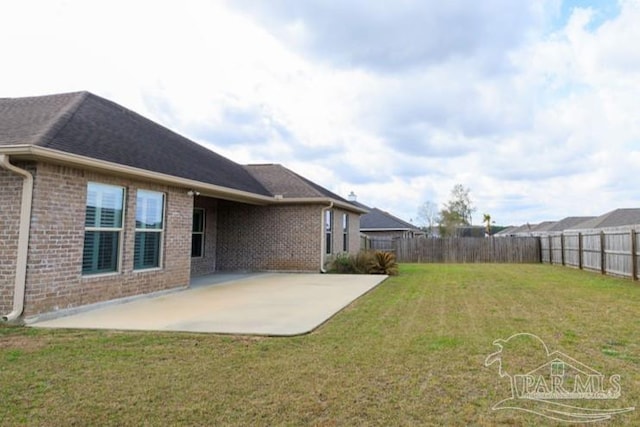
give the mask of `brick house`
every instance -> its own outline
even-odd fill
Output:
[[[26,98],[0,98],[0,314],[6,321],[118,298],[189,286],[190,277],[221,271],[320,271],[334,253],[359,251],[359,217],[363,210],[316,184],[279,165],[240,165],[115,103],[86,92]]]

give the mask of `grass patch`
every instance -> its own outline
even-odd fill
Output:
[[[497,350],[492,341],[526,331],[542,337],[551,351],[558,350],[607,375],[619,374],[622,397],[598,406],[612,408],[637,406],[640,401],[640,285],[635,282],[549,265],[476,265],[401,265],[401,272],[344,310],[315,333],[294,338],[271,338],[179,333],[50,330],[0,326],[1,425],[488,425],[541,425],[548,420],[522,412],[490,410],[491,406],[510,395],[508,379],[498,377],[496,365],[484,367],[485,357]],[[615,417],[609,425],[638,425],[640,410]]]

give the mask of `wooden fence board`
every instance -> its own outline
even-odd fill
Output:
[[[561,260],[566,265],[588,270],[599,271],[603,274],[607,274],[638,279],[638,262],[640,262],[640,254],[638,250],[640,243],[640,237],[634,228],[619,228],[617,229],[571,231],[559,234],[541,236],[541,260],[545,263],[559,264]]]
[[[504,238],[419,238],[397,239],[393,240],[393,249],[399,262],[434,263],[540,263],[540,239],[536,237],[506,237]]]
[[[565,265],[570,266],[576,267],[580,268],[580,240],[579,242],[581,236],[578,234],[564,234],[564,253]]]

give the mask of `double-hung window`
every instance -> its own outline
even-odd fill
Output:
[[[349,243],[348,239],[349,233],[349,216],[347,213],[343,213],[342,216],[342,222],[343,244],[343,249],[342,247],[343,252],[348,252],[349,250]]]
[[[325,224],[325,250],[327,255],[332,254],[332,250],[333,218],[333,210],[325,210],[325,216],[324,220]]]
[[[123,226],[124,198],[125,191],[123,187],[91,182],[87,186],[87,194],[85,218],[85,231],[83,251],[82,270],[82,275],[88,275],[117,272],[119,268]]]
[[[205,219],[205,210],[201,208],[195,208],[193,212],[192,235],[192,240],[191,257],[197,258],[203,256],[204,241]]]
[[[145,190],[138,190],[136,201],[136,221],[134,255],[134,270],[157,268],[161,267],[163,237],[164,229],[164,193]]]

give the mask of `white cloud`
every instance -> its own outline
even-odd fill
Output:
[[[452,0],[444,2],[404,1],[393,4],[360,0],[310,0],[302,2],[294,0],[275,0],[267,3],[248,1],[237,1],[229,3],[252,15],[287,44],[297,50],[312,54],[315,59],[345,68],[362,67],[383,72],[401,72],[417,67],[445,62],[452,58],[475,56],[492,60],[489,69],[498,65],[503,54],[527,36],[528,30],[541,22],[543,9],[539,3],[522,0],[487,0],[480,2],[470,2],[462,0]]]
[[[476,223],[486,211],[500,224],[550,220],[572,215],[594,215],[622,206],[637,206],[640,195],[629,176],[640,157],[640,51],[635,47],[640,39],[640,1],[624,0],[614,14],[596,1],[590,8],[568,10],[558,1],[413,2],[375,3],[358,1],[192,2],[96,2],[24,0],[5,7],[0,39],[5,66],[0,69],[0,96],[23,96],[86,89],[111,99],[196,140],[240,163],[278,162],[344,196],[355,190],[361,202],[385,209],[405,219],[415,218],[418,207],[428,199],[442,206],[456,182],[469,187],[477,208]],[[560,26],[550,27],[561,9],[566,14]]]

